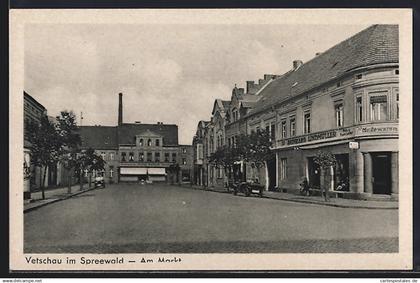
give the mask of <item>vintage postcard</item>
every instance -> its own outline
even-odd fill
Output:
[[[169,270],[408,270],[412,268],[412,36],[411,9],[282,9],[68,10],[28,10],[10,10],[10,269],[45,271],[75,270],[132,271]]]

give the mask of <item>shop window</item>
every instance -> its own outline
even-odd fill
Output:
[[[143,139],[140,139],[139,141],[139,145],[141,148],[144,144],[144,143]]]
[[[161,140],[157,139],[155,141],[155,146],[159,147],[160,145],[160,141]]]
[[[155,162],[160,162],[160,154],[161,153],[157,152],[155,154]]]
[[[282,133],[281,135],[282,139],[286,138],[287,136],[287,131],[286,120],[283,120],[281,123],[281,133]]]
[[[386,95],[382,95],[380,96],[374,96],[370,97],[370,115],[371,121],[386,121],[387,119],[387,97]]]
[[[363,120],[363,112],[362,97],[360,96],[356,98],[356,116],[357,122],[362,122]]]
[[[349,191],[349,155],[347,154],[337,154],[339,155],[335,155],[336,161],[337,161],[335,166],[334,167],[334,189],[340,191]]]
[[[341,103],[335,105],[335,113],[336,123],[336,127],[343,127],[343,104]]]
[[[144,152],[139,152],[139,162],[144,162]]]
[[[296,121],[294,117],[292,118],[290,118],[290,136],[292,137],[296,135]]]
[[[311,132],[311,113],[309,112],[305,112],[304,115],[304,134],[307,134]]]
[[[285,180],[287,177],[287,158],[281,158],[280,163],[280,180]]]
[[[147,162],[152,162],[152,152],[147,152]]]
[[[167,162],[169,162],[169,155],[170,157],[169,153],[165,153],[164,161]]]

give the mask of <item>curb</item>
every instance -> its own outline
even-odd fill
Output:
[[[64,197],[59,198],[48,201],[35,206],[24,209],[23,213],[26,213],[32,211],[50,204],[54,203],[71,198],[74,196],[75,196],[94,190],[98,188],[90,188],[88,189],[71,194]]]
[[[280,198],[273,197],[271,196],[263,195],[262,199],[263,198],[277,200],[293,202],[311,204],[319,205],[337,207],[342,208],[346,208],[367,209],[378,209],[393,210],[397,210],[399,209],[398,205],[397,207],[384,207],[372,206],[370,207],[366,206],[350,205],[334,204],[336,203],[321,202],[309,200],[294,199]],[[229,193],[226,191],[221,191],[207,188],[207,189],[200,188],[188,187],[181,186],[181,187],[186,188],[191,188],[196,190],[200,190],[213,192],[222,193]]]

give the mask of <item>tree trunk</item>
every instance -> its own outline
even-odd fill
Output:
[[[81,192],[83,189],[83,170],[80,170],[79,176],[80,190]]]
[[[71,184],[72,186],[71,181],[71,173],[69,168],[67,177],[68,185],[68,194],[71,194]]]
[[[43,174],[43,180],[41,185],[42,197],[43,201],[45,198],[45,186],[44,188],[46,178],[47,168],[49,167],[45,166]]]

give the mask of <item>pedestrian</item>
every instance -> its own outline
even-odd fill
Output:
[[[321,186],[321,195],[324,196],[324,200],[327,202],[331,201],[330,200],[329,195],[329,191],[327,187],[328,186],[323,185],[325,186]]]

